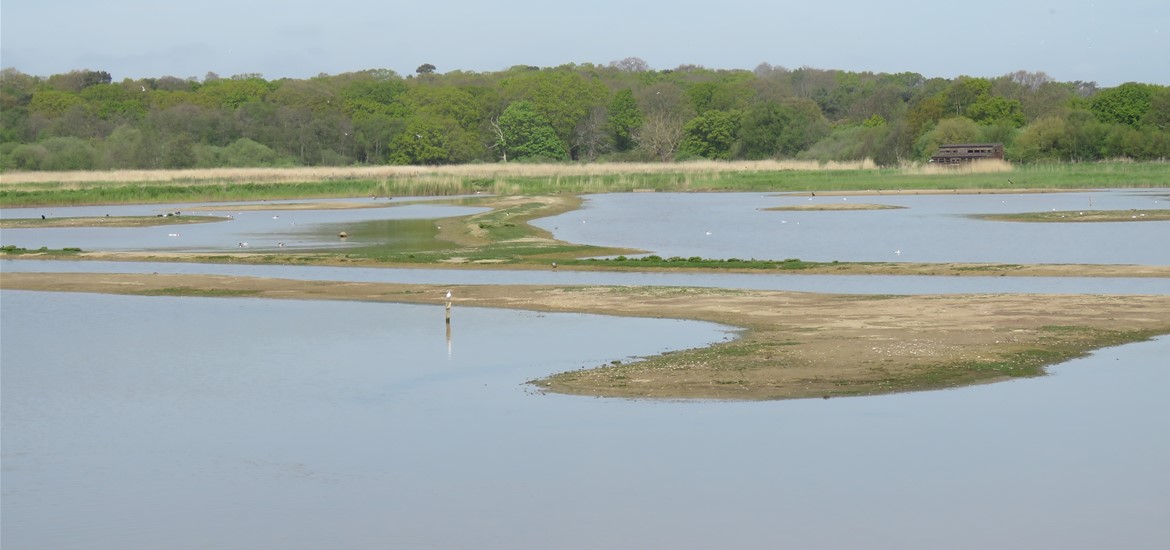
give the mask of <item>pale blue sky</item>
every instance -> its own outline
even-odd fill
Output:
[[[777,66],[883,72],[917,72],[929,77],[998,76],[1019,70],[1042,71],[1058,81],[1094,81],[1105,87],[1131,81],[1170,85],[1170,2],[1163,0],[1068,1],[996,0],[963,3],[929,0],[878,2],[867,0],[774,1],[748,0],[592,0],[587,2],[431,0],[408,2],[389,0],[207,0],[182,2],[147,0],[4,0],[0,6],[0,65],[41,76],[78,69],[108,70],[115,79],[169,76],[202,78],[210,71],[223,76],[260,72],[266,79],[297,78],[375,68],[390,68],[405,76],[424,63],[434,64],[439,70],[495,71],[522,64],[544,67],[585,62],[600,64],[637,56],[657,70],[691,63],[712,68],[752,69],[763,61]]]

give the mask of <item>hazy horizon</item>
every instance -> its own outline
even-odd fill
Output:
[[[1170,86],[1170,61],[1165,35],[1170,29],[1170,3],[1152,0],[1120,0],[1112,4],[1065,5],[1050,2],[989,0],[973,11],[951,12],[933,1],[909,0],[893,6],[850,0],[828,0],[814,4],[766,5],[740,0],[721,1],[718,12],[694,0],[631,2],[596,0],[587,10],[526,0],[500,5],[441,0],[399,6],[366,0],[336,0],[327,4],[302,0],[209,0],[203,3],[157,3],[144,0],[113,0],[99,4],[78,0],[6,0],[0,8],[0,66],[40,77],[86,69],[108,71],[116,81],[171,76],[182,78],[257,73],[270,80],[386,68],[405,76],[426,62],[440,71],[496,72],[518,65],[552,67],[571,63],[604,65],[634,56],[659,70],[694,64],[713,69],[752,69],[762,63],[783,67],[882,73],[915,72],[927,77],[997,77],[1018,71],[1043,72],[1058,82],[1086,81],[1109,87],[1132,81]]]

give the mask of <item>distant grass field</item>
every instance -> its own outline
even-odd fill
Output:
[[[380,196],[440,196],[480,194],[504,195],[543,195],[561,193],[728,191],[774,192],[957,189],[1077,189],[1131,187],[1170,187],[1170,162],[1133,163],[1125,162],[1019,165],[990,161],[960,168],[914,165],[902,168],[878,168],[867,162],[848,164],[787,161],[701,162],[656,164],[492,164],[428,167],[328,167],[277,169],[214,169],[210,170],[4,173],[0,178],[0,205],[7,207],[69,205],[244,201],[248,200]]]

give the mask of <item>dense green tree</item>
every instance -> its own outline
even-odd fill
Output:
[[[231,109],[237,108],[244,104],[255,101],[262,101],[276,88],[274,84],[259,78],[248,78],[244,79],[218,79],[207,81],[198,89],[196,93],[202,105],[209,107],[223,107]]]
[[[156,79],[145,79],[146,87],[150,90],[159,91],[180,92],[194,92],[198,83],[193,79],[183,79],[172,76],[164,76]]]
[[[822,162],[835,161],[856,161],[868,159],[882,166],[894,166],[901,160],[901,151],[899,143],[901,129],[896,125],[887,123],[878,114],[860,125],[837,126],[831,134],[797,156],[803,159],[814,159]]]
[[[472,161],[482,157],[477,150],[482,148],[473,134],[468,133],[452,118],[424,113],[409,120],[404,132],[395,137],[390,146],[389,161],[394,164],[438,165]]]
[[[720,84],[715,81],[700,81],[687,86],[686,93],[691,103],[693,110],[698,113],[702,113],[714,109],[712,106],[712,97]]]
[[[920,138],[917,147],[919,151],[919,158],[925,160],[936,153],[940,145],[959,143],[975,143],[980,142],[981,131],[979,125],[967,117],[950,117],[940,121]]]
[[[93,165],[98,168],[151,168],[167,166],[314,165],[477,162],[503,157],[617,161],[686,158],[807,158],[821,160],[873,160],[884,166],[929,155],[941,141],[992,141],[1004,143],[1011,160],[1093,160],[1117,157],[1140,159],[1166,158],[1170,136],[1170,87],[1133,83],[1100,90],[1093,82],[1056,82],[1044,73],[1019,71],[996,78],[927,78],[915,73],[890,74],[759,65],[754,71],[710,69],[692,64],[659,71],[634,58],[607,65],[571,64],[548,68],[517,66],[501,72],[429,71],[408,79],[384,69],[268,81],[258,74],[239,74],[226,79],[209,72],[203,79],[170,77],[126,79],[116,83],[103,71],[83,70],[41,78],[6,69],[0,71],[0,170]],[[499,123],[522,111],[521,120],[544,120],[526,136],[528,151],[509,150]],[[552,155],[546,148],[553,142],[562,150]]]
[[[965,76],[959,76],[947,90],[945,104],[947,116],[968,116],[968,110],[979,101],[990,94],[992,87],[991,81],[985,78],[976,78]]]
[[[740,113],[735,111],[730,112],[711,110],[687,122],[684,127],[684,136],[680,146],[680,153],[685,157],[698,157],[725,160],[731,158],[732,150],[738,132]]]
[[[310,112],[316,115],[323,115],[327,113],[341,113],[344,106],[340,96],[324,79],[311,79],[309,80],[294,80],[284,81],[262,99],[287,107]]]
[[[547,120],[566,147],[566,155],[572,154],[567,148],[572,139],[573,132],[594,107],[604,106],[608,96],[608,92],[603,84],[595,78],[588,78],[575,71],[553,69],[555,70],[527,71],[503,81],[505,96],[513,100],[529,100],[534,108]]]
[[[566,144],[561,140],[548,121],[535,108],[530,101],[518,101],[509,105],[499,117],[498,123],[502,136],[501,149],[506,158],[518,160],[568,160]]]
[[[154,110],[147,115],[145,126],[163,135],[171,135],[186,134],[193,137],[195,142],[211,145],[225,145],[240,137],[239,125],[229,112],[219,109],[210,109],[191,104],[182,104],[170,108]]]
[[[357,159],[361,162],[371,164],[385,164],[387,160],[388,145],[400,134],[405,133],[407,122],[405,118],[374,114],[357,118],[354,122],[354,140],[356,148],[355,152]]]
[[[96,116],[102,119],[129,120],[140,120],[146,112],[147,100],[143,92],[133,93],[118,85],[95,85],[86,88],[80,92],[79,96],[86,101],[90,111]]]
[[[632,90],[624,89],[615,93],[608,107],[608,127],[613,139],[614,147],[618,152],[630,150],[634,145],[633,134],[641,125],[643,121],[642,113],[639,109]]]
[[[162,163],[161,167],[168,169],[181,169],[194,167],[196,165],[195,142],[188,133],[179,133],[169,137],[163,147]]]
[[[36,137],[27,124],[29,113],[29,105],[35,92],[42,85],[38,79],[10,68],[0,69],[0,143],[34,141]]]
[[[134,169],[149,168],[153,151],[148,140],[140,129],[128,125],[124,125],[115,129],[108,138],[104,140],[101,152],[101,165],[110,168],[129,168]]]
[[[716,75],[714,80],[706,80],[686,84],[686,92],[691,101],[693,110],[698,113],[714,110],[726,111],[741,110],[747,108],[756,93],[750,85],[751,73],[736,73],[729,75]]]
[[[51,118],[59,117],[65,113],[69,108],[77,106],[83,106],[85,103],[84,99],[75,94],[53,90],[40,90],[32,94],[29,103],[29,111],[41,114]]]
[[[41,169],[58,171],[81,170],[91,170],[96,168],[96,153],[91,145],[87,141],[74,137],[56,137],[45,140],[42,144],[49,153]]]
[[[1145,117],[1149,114],[1151,98],[1154,98],[1156,87],[1153,85],[1128,82],[1115,87],[1102,90],[1089,101],[1089,109],[1101,122],[1123,124],[1134,126],[1140,125]]]
[[[311,112],[279,105],[272,113],[271,130],[271,142],[262,141],[270,146],[279,153],[293,157],[302,165],[309,165],[314,157],[318,146],[312,138],[310,127],[312,120]]]
[[[1079,161],[1091,161],[1101,159],[1103,154],[1104,142],[1109,132],[1110,125],[1102,122],[1091,112],[1083,110],[1072,110],[1066,118],[1067,121],[1063,160]]]
[[[104,71],[87,70],[77,70],[62,74],[58,74],[50,76],[47,82],[49,87],[57,90],[69,92],[78,92],[90,86],[99,85],[106,85],[112,83],[112,77],[108,72]]]
[[[1054,160],[1063,158],[1065,154],[1065,142],[1068,132],[1067,123],[1062,117],[1051,116],[1037,120],[1021,131],[1014,144],[1014,148],[1008,151],[1010,159],[1025,161]]]
[[[454,120],[465,130],[475,130],[483,119],[484,115],[474,96],[468,91],[460,88],[436,85],[418,85],[409,89],[405,96],[405,102],[409,107],[411,113],[425,113],[439,117],[445,117]]]
[[[946,110],[946,98],[940,94],[935,94],[920,98],[909,107],[906,116],[906,120],[909,133],[916,139],[944,118]]]
[[[988,125],[1003,124],[1018,128],[1023,126],[1026,122],[1021,103],[1017,100],[1009,100],[999,96],[985,95],[979,98],[967,110],[967,116],[979,124]]]
[[[1162,131],[1166,131],[1170,130],[1170,86],[1158,86],[1152,93],[1150,99],[1150,107],[1142,121],[1143,124],[1157,129]]]
[[[1103,141],[1101,150],[1102,158],[1116,158],[1147,159],[1152,151],[1148,149],[1153,142],[1139,129],[1129,125],[1116,124],[1111,126]]]
[[[764,102],[755,105],[744,114],[740,128],[736,156],[750,159],[783,158],[791,157],[830,134],[829,125],[816,103],[807,99],[791,99],[783,102]]]
[[[269,167],[285,165],[292,165],[292,160],[281,157],[269,147],[248,138],[241,138],[224,147],[209,146],[195,149],[197,154],[197,166],[205,168],[218,167]]]
[[[4,168],[21,171],[30,171],[49,170],[47,160],[50,154],[47,148],[40,143],[33,143],[31,144],[22,144],[15,147],[6,157],[4,164]]]
[[[829,87],[819,89],[814,93],[814,97],[826,117],[831,120],[840,120],[846,117],[855,103],[865,96],[869,95],[874,86],[874,78],[872,74],[867,74],[844,72],[834,72],[834,83]]]
[[[880,84],[875,86],[866,93],[859,95],[851,101],[848,109],[844,114],[843,121],[854,122],[867,120],[873,116],[877,116],[887,121],[904,119],[908,108],[907,98],[911,95],[905,88],[889,84]]]
[[[44,134],[48,137],[76,137],[86,139],[100,137],[108,134],[119,121],[103,121],[98,117],[85,105],[73,105],[67,109],[58,117],[51,119]]]
[[[341,92],[344,112],[356,122],[367,116],[379,116],[405,118],[409,116],[410,110],[403,101],[408,87],[401,78],[388,77],[382,78],[369,77],[365,78],[356,78],[344,85]]]
[[[1117,123],[1138,126],[1146,116],[1150,109],[1155,87],[1151,85],[1129,82],[1116,87],[1103,90],[1092,97],[1089,103],[1090,109],[1100,121],[1108,123]]]

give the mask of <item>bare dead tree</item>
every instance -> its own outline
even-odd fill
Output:
[[[499,116],[493,116],[489,121],[491,127],[496,140],[490,148],[498,150],[501,153],[503,162],[507,164],[507,145],[505,135],[499,123]]]

